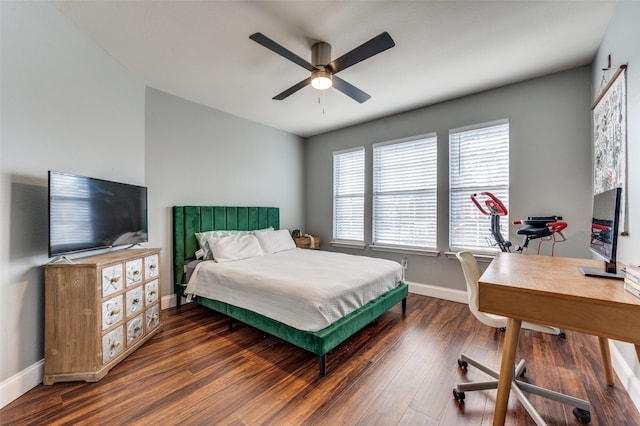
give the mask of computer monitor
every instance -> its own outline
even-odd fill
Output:
[[[624,273],[617,270],[617,249],[620,215],[622,188],[615,188],[610,190],[594,195],[593,202],[593,212],[590,236],[590,250],[600,258],[604,260],[604,265],[603,269],[581,266],[580,270],[584,275],[620,279],[624,279]]]

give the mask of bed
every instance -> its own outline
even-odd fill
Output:
[[[229,325],[231,331],[232,320],[240,321],[308,351],[318,356],[320,377],[326,376],[326,359],[327,353],[363,328],[396,304],[401,302],[403,315],[406,311],[406,298],[408,294],[408,286],[400,281],[395,287],[321,329],[316,331],[304,331],[260,313],[218,300],[200,296],[195,296],[194,301],[199,304],[228,316],[230,320]],[[186,286],[184,280],[187,264],[194,259],[199,247],[195,234],[201,232],[215,230],[243,230],[250,231],[268,228],[280,229],[278,208],[270,207],[187,206],[174,206],[172,210],[173,220],[173,270],[175,291],[179,307],[181,297],[185,296]]]

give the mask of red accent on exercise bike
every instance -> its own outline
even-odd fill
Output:
[[[500,216],[505,216],[509,213],[506,208],[502,202],[490,192],[483,192],[479,195],[484,195],[490,198],[484,201],[486,206],[487,206],[488,210],[484,210],[476,198],[477,194],[472,194],[471,197],[472,200],[479,210],[485,215],[489,216],[493,214],[497,214]]]
[[[501,201],[491,193],[486,191],[479,194],[488,198],[483,201],[488,210],[485,210],[477,199],[478,194],[471,194],[470,198],[483,215],[490,216],[491,232],[498,246],[502,252],[510,252],[511,242],[504,239],[500,231],[500,217],[508,214],[507,209]]]

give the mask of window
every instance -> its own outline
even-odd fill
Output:
[[[498,251],[490,231],[490,218],[483,215],[471,201],[470,195],[487,191],[495,195],[508,209],[509,193],[509,124],[507,119],[495,122],[482,124],[461,129],[449,130],[449,190],[450,215],[449,226],[450,246],[452,250],[468,249]],[[507,239],[508,233],[508,215],[501,218],[501,232]],[[480,203],[484,206],[483,201],[479,198]]]
[[[354,150],[335,152],[333,158],[334,173],[333,190],[333,240],[342,240],[364,242],[364,205],[365,183],[365,149],[361,147]]]
[[[406,141],[374,145],[373,150],[373,244],[394,245],[424,248],[435,248],[437,244],[437,141],[435,133]]]

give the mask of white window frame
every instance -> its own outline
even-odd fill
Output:
[[[482,214],[473,203],[470,196],[475,193],[483,208],[485,197],[479,195],[483,192],[491,192],[509,209],[509,159],[510,127],[508,119],[503,119],[449,130],[449,243],[451,251],[468,250],[493,253],[500,251],[490,232],[490,217]],[[508,240],[509,215],[500,217],[500,226],[503,237]]]
[[[373,145],[373,186],[372,249],[411,249],[427,251],[435,250],[437,246],[437,137],[436,132]]]
[[[333,239],[331,243],[335,245],[354,245],[364,247],[364,226],[366,159],[364,146],[356,148],[333,152]],[[347,164],[350,160],[354,164]]]

